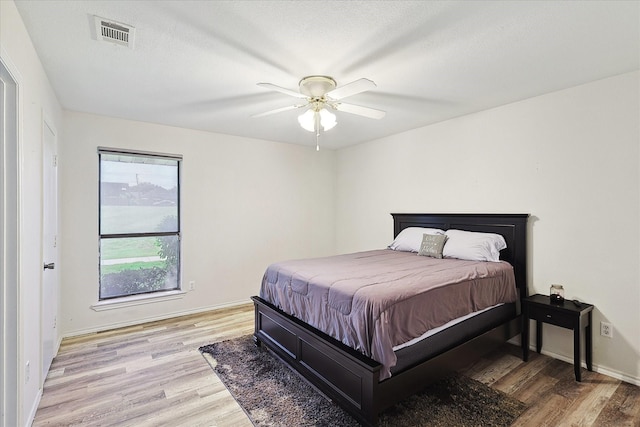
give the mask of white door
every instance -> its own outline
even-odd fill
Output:
[[[41,328],[42,340],[42,371],[41,384],[44,382],[54,356],[57,333],[58,282],[57,229],[57,211],[58,207],[57,198],[58,191],[57,180],[57,160],[56,137],[55,131],[44,120],[43,125],[43,259],[44,263],[41,296],[42,323]]]

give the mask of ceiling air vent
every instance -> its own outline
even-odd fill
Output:
[[[98,17],[99,16],[94,16],[95,20],[97,41],[106,41],[133,49],[133,44],[135,32],[135,28],[129,25]]]

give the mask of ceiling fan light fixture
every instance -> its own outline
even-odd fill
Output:
[[[306,130],[310,132],[314,132],[316,123],[315,114],[317,113],[311,109],[309,109],[304,113],[298,116],[298,121],[301,127]]]
[[[298,122],[302,128],[310,132],[317,132],[322,126],[322,130],[326,132],[336,126],[337,122],[335,115],[324,108],[323,108],[318,111],[313,110],[315,109],[310,108],[298,117]]]
[[[320,118],[320,122],[324,131],[327,131],[331,129],[336,126],[337,123],[335,115],[327,110],[327,109],[324,108],[319,111]]]

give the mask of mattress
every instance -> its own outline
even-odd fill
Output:
[[[393,347],[394,353],[402,349],[413,345],[434,335],[451,327],[481,314],[487,311],[502,305],[503,304],[497,304],[497,305],[465,315],[450,321],[441,326],[437,327],[425,332],[420,336],[412,339],[404,343],[397,345]]]
[[[272,264],[266,271],[261,285],[260,296],[286,313],[292,315],[382,364],[381,379],[389,377],[397,359],[394,348],[452,320],[503,303],[513,303],[517,297],[513,267],[505,262],[481,262],[423,257],[412,253],[384,249],[330,257],[287,261]]]
[[[421,337],[405,345],[395,346],[394,351],[397,358],[396,363],[391,369],[392,374],[396,374],[419,364],[423,361],[439,355],[504,323],[516,317],[517,313],[516,303],[506,303],[462,317],[426,333]]]

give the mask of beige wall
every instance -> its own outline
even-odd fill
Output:
[[[336,160],[336,246],[340,253],[386,246],[393,238],[391,212],[506,212],[531,214],[529,229],[529,288],[531,293],[548,293],[550,283],[563,283],[567,296],[595,304],[594,325],[594,363],[602,371],[640,383],[640,271],[640,164],[639,143],[640,139],[639,72],[634,72],[436,124],[339,151]],[[572,336],[570,331],[547,325],[544,336],[544,350],[572,361]],[[599,328],[602,319],[612,323],[615,332],[612,339],[600,337]]]
[[[16,417],[18,425],[25,425],[35,414],[44,379],[40,376],[41,354],[40,335],[41,331],[40,316],[42,269],[42,139],[43,120],[45,119],[59,131],[62,111],[14,3],[10,1],[0,1],[0,46],[3,61],[9,62],[10,72],[15,72],[18,80],[20,104],[18,109],[20,164],[20,250],[20,261],[18,289],[19,304],[17,308],[19,333],[18,352],[18,366],[7,368],[17,370],[18,376],[17,392],[19,406]],[[30,374],[27,380],[25,367],[28,361]]]
[[[260,281],[267,265],[280,259],[327,255],[334,251],[333,164],[334,152],[327,150],[317,152],[307,147],[249,139],[73,112],[65,112],[60,158],[60,179],[62,206],[62,309],[61,326],[65,335],[75,334],[202,310],[240,301],[249,302],[249,297],[258,293]],[[180,299],[100,312],[90,307],[98,301],[98,164],[97,147],[123,148],[182,155],[181,217],[182,225],[182,275],[184,288],[191,280],[196,282],[196,288]]]

